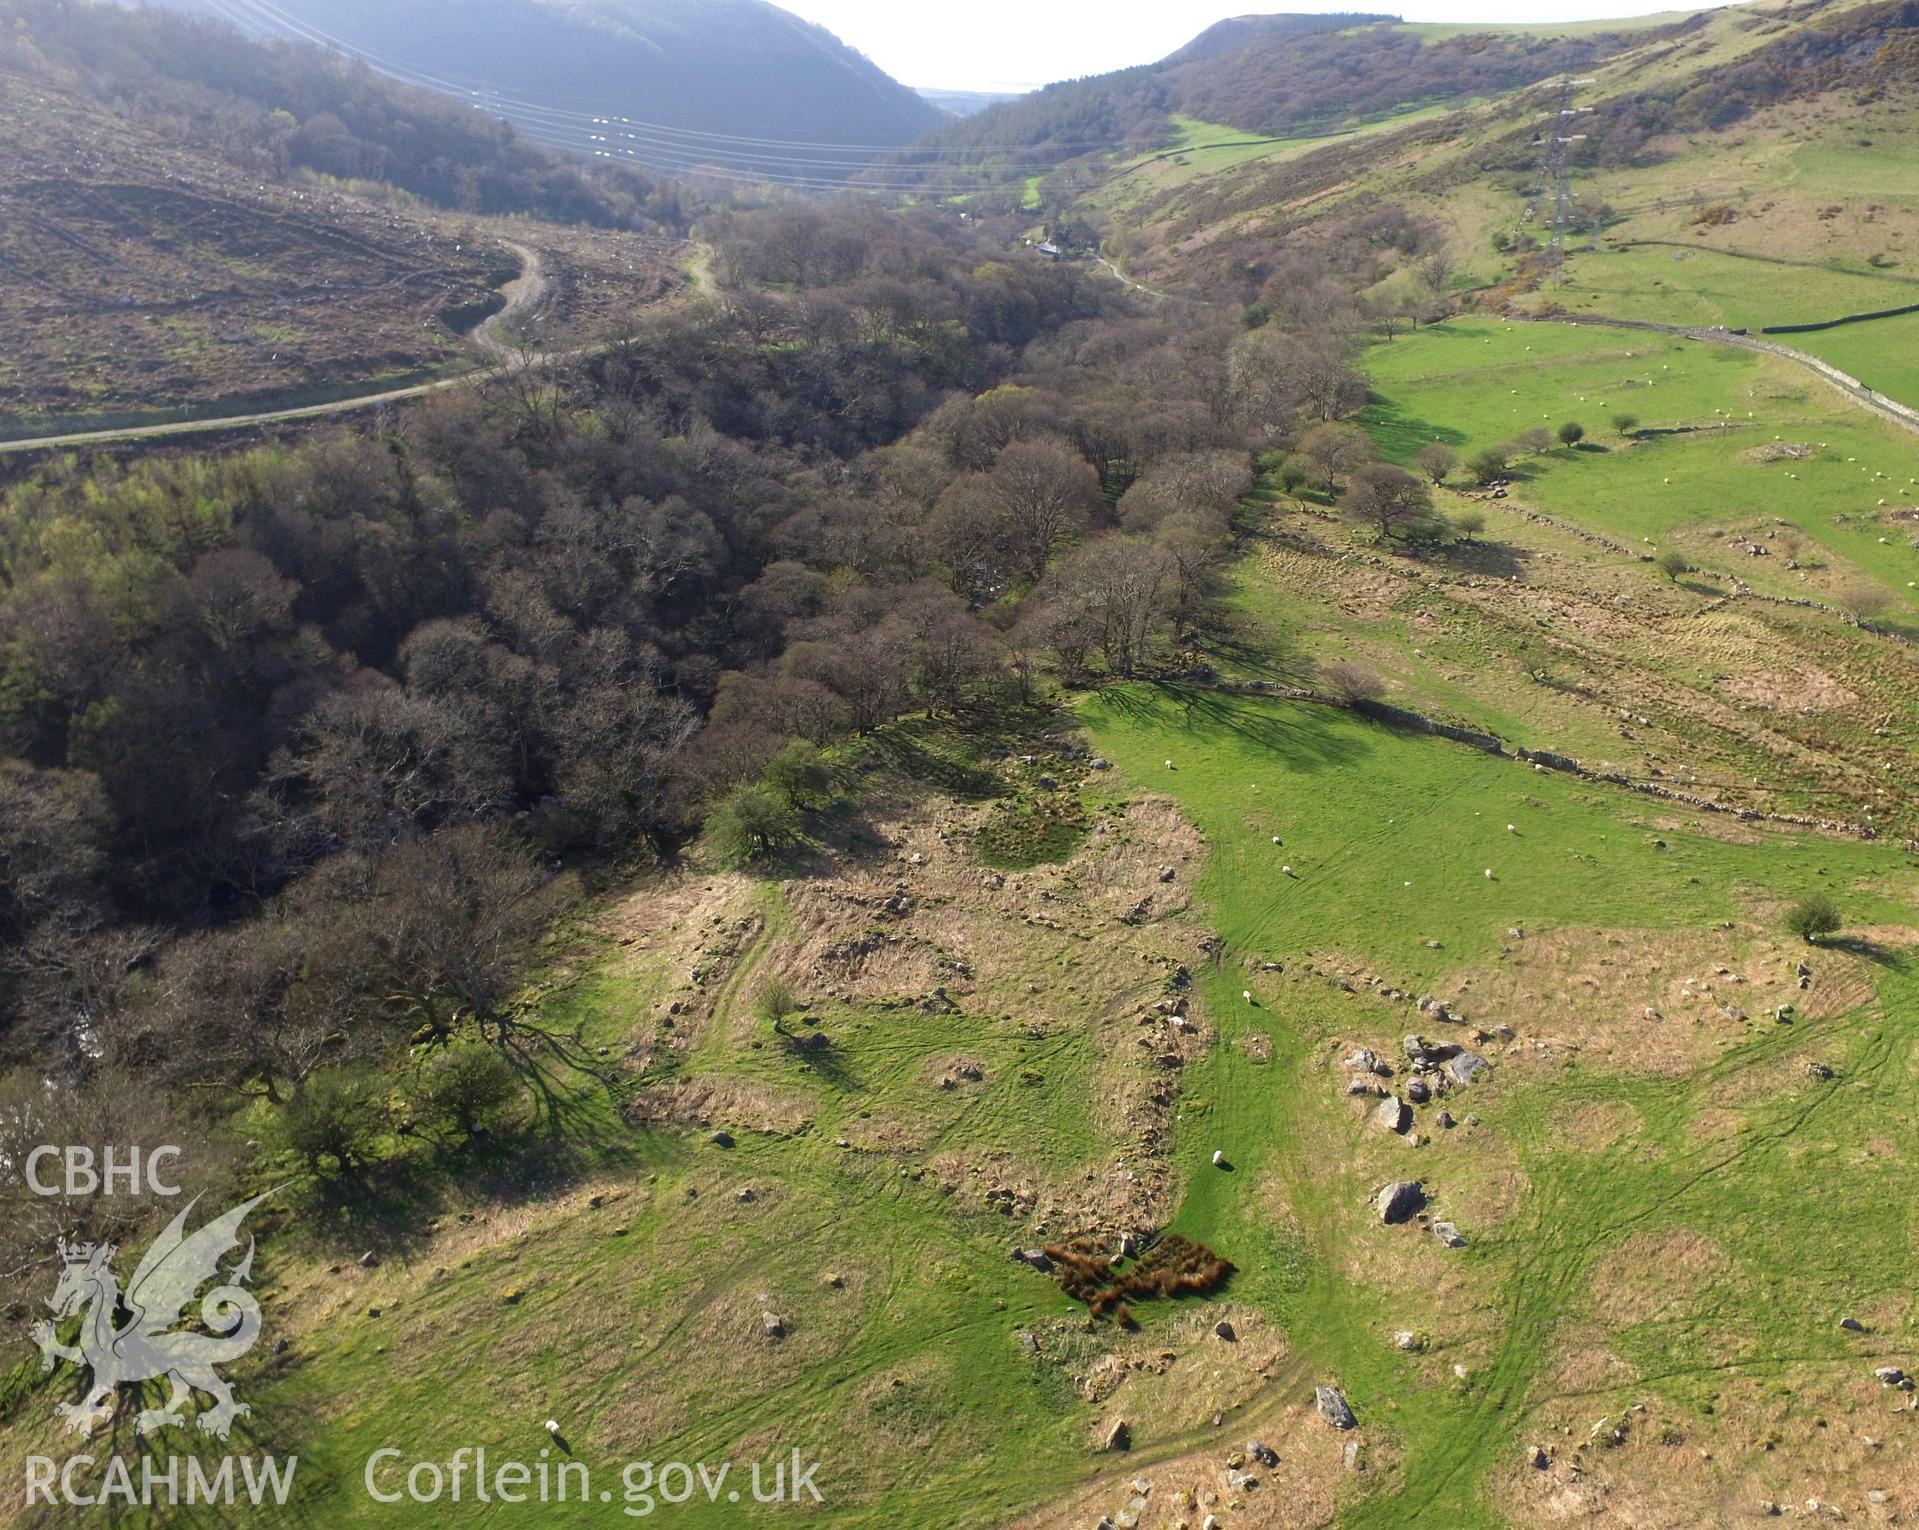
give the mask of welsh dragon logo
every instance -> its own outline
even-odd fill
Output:
[[[38,1322],[28,1332],[42,1353],[44,1372],[61,1360],[91,1369],[92,1386],[80,1403],[60,1403],[55,1409],[68,1431],[88,1436],[112,1417],[119,1388],[165,1378],[172,1389],[164,1404],[138,1413],[135,1426],[143,1436],[166,1426],[184,1426],[182,1408],[196,1391],[213,1397],[215,1405],[198,1413],[199,1431],[226,1440],[235,1418],[251,1412],[214,1369],[239,1359],[254,1345],[262,1329],[258,1301],[242,1287],[250,1280],[254,1248],[248,1236],[245,1257],[225,1270],[219,1260],[239,1244],[241,1223],[265,1197],[263,1193],[188,1235],[184,1227],[198,1197],[184,1207],[144,1255],[123,1295],[111,1266],[116,1250],[112,1244],[59,1244],[64,1270],[49,1305],[55,1318]],[[202,1285],[219,1282],[198,1304],[199,1316],[211,1334],[192,1331],[187,1310]],[[77,1345],[60,1343],[54,1324],[77,1315],[82,1317]]]

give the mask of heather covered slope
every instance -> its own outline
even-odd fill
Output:
[[[703,140],[723,157],[761,139],[813,144],[890,146],[905,143],[940,124],[945,114],[825,30],[762,0],[413,0],[401,7],[370,0],[295,0],[272,6],[188,0],[191,8],[226,16],[269,35],[327,39],[403,75],[442,82],[454,92],[498,92],[498,109],[536,131],[557,119],[529,107],[631,118],[649,126],[649,142],[639,144],[639,161],[681,170]]]
[[[679,284],[683,219],[674,190],[626,168],[585,175],[449,99],[347,69],[313,49],[267,48],[220,28],[170,15],[26,2],[0,37],[0,188],[10,207],[0,233],[7,302],[0,304],[0,429],[12,437],[185,412],[285,406],[397,386],[474,364],[473,330],[502,307],[533,249],[546,334],[592,336]]]

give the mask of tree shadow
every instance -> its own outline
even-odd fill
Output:
[[[1507,579],[1523,575],[1536,557],[1532,550],[1501,542],[1475,539],[1452,544],[1439,552],[1438,558],[1452,568],[1492,578]]]
[[[1304,684],[1312,671],[1312,664],[1282,639],[1268,631],[1242,613],[1216,605],[1208,609],[1191,633],[1196,646],[1220,667],[1274,681]]]
[[[1370,752],[1370,745],[1348,729],[1334,730],[1315,724],[1304,703],[1276,704],[1167,682],[1147,690],[1116,690],[1102,694],[1097,703],[1138,724],[1162,727],[1177,726],[1197,738],[1237,743],[1245,750],[1280,756],[1295,770],[1315,771],[1352,765]]]
[[[1882,942],[1859,936],[1842,935],[1827,938],[1820,945],[1820,949],[1843,951],[1889,970],[1902,973],[1908,970],[1909,962],[1905,954],[1898,949]]]
[[[803,1034],[779,1033],[783,1055],[798,1062],[838,1092],[849,1095],[862,1087],[862,1080],[854,1073],[846,1056],[822,1031],[813,1030]]]
[[[865,747],[874,757],[913,779],[931,784],[953,795],[972,800],[982,800],[999,794],[999,783],[992,773],[978,765],[931,748],[915,729],[900,724],[875,731],[865,741]]]
[[[1422,447],[1436,442],[1454,448],[1462,447],[1468,442],[1465,433],[1415,416],[1389,397],[1374,393],[1357,419],[1387,458],[1402,461],[1407,460]]]

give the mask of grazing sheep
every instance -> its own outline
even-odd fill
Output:
[[[1225,1163],[1225,1156],[1221,1150],[1215,1150],[1212,1155],[1211,1161],[1214,1166],[1223,1166]]]
[[[544,1422],[544,1428],[549,1435],[558,1436],[560,1432],[560,1426],[556,1420],[549,1419]]]
[[[1486,868],[1483,874],[1486,879],[1494,879],[1494,871],[1490,868]]]
[[[1249,1004],[1253,1002],[1253,996],[1250,990],[1242,990],[1242,995],[1243,1001]]]
[[[1509,823],[1506,827],[1509,834],[1517,834],[1518,832],[1516,825]]]

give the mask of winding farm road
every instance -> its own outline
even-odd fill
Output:
[[[521,272],[504,287],[505,305],[475,329],[472,338],[482,353],[495,359],[488,365],[431,381],[307,405],[172,422],[101,428],[0,442],[0,457],[39,451],[216,433],[238,429],[331,417],[414,400],[448,389],[469,386],[496,376],[553,361],[588,355],[592,348],[550,353],[525,351],[499,336],[501,326],[537,307],[546,298],[549,286],[538,251],[515,242],[501,241],[521,259]],[[691,278],[701,294],[717,298],[720,292],[706,265],[706,249],[699,245]]]
[[[1919,434],[1919,410],[1879,393],[1856,378],[1813,355],[1766,338],[1731,329],[1676,326],[1645,321],[1582,315],[1523,316],[1531,322],[1570,323],[1656,332],[1707,343],[1724,345],[1774,354],[1815,374],[1856,404],[1909,431]]]

